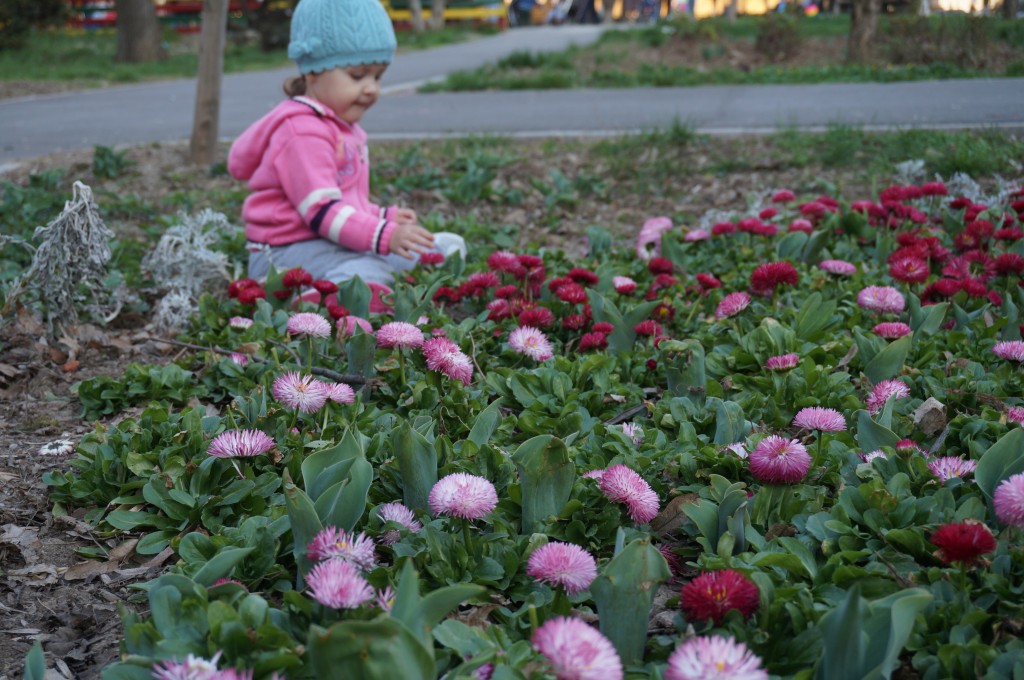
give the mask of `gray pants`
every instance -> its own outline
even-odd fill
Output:
[[[248,275],[257,280],[267,276],[271,262],[279,273],[297,267],[302,267],[316,279],[324,279],[338,283],[358,276],[366,283],[377,283],[390,286],[395,272],[411,269],[417,264],[418,259],[410,260],[395,254],[383,256],[372,253],[352,251],[325,239],[319,238],[280,246],[270,246],[250,244]]]

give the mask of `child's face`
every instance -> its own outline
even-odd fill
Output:
[[[332,69],[318,74],[307,75],[307,94],[329,107],[342,120],[351,124],[359,122],[363,115],[378,99],[380,92],[380,79],[387,68],[387,64],[371,64]]]

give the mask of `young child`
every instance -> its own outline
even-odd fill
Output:
[[[264,278],[271,264],[280,272],[300,265],[315,278],[338,282],[358,276],[372,287],[375,311],[384,311],[379,295],[389,292],[393,273],[413,267],[419,255],[434,249],[446,255],[465,251],[465,243],[457,234],[433,234],[420,225],[415,211],[394,206],[383,208],[370,201],[367,135],[357,123],[380,96],[380,80],[395,51],[396,41],[391,21],[379,0],[301,0],[293,13],[288,54],[297,64],[300,75],[284,84],[288,98],[247,129],[231,146],[227,168],[235,178],[248,181],[251,192],[242,207],[249,252],[249,277]]]

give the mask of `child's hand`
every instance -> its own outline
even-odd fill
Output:
[[[415,259],[416,255],[423,253],[434,246],[434,237],[432,233],[414,222],[399,222],[396,215],[397,225],[391,236],[390,243],[390,251],[407,259]]]
[[[418,222],[417,214],[412,209],[397,208],[394,215],[393,220],[398,224],[414,224]]]

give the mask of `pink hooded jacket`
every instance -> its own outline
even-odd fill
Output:
[[[369,166],[365,133],[359,125],[346,123],[317,101],[306,97],[297,97],[284,101],[247,129],[232,145],[228,158],[228,170],[235,178],[248,181],[251,192],[243,204],[242,215],[247,239],[252,242],[277,246],[318,238],[325,238],[353,251],[389,254],[391,236],[397,224],[393,221],[395,207],[384,209],[369,200]]]

